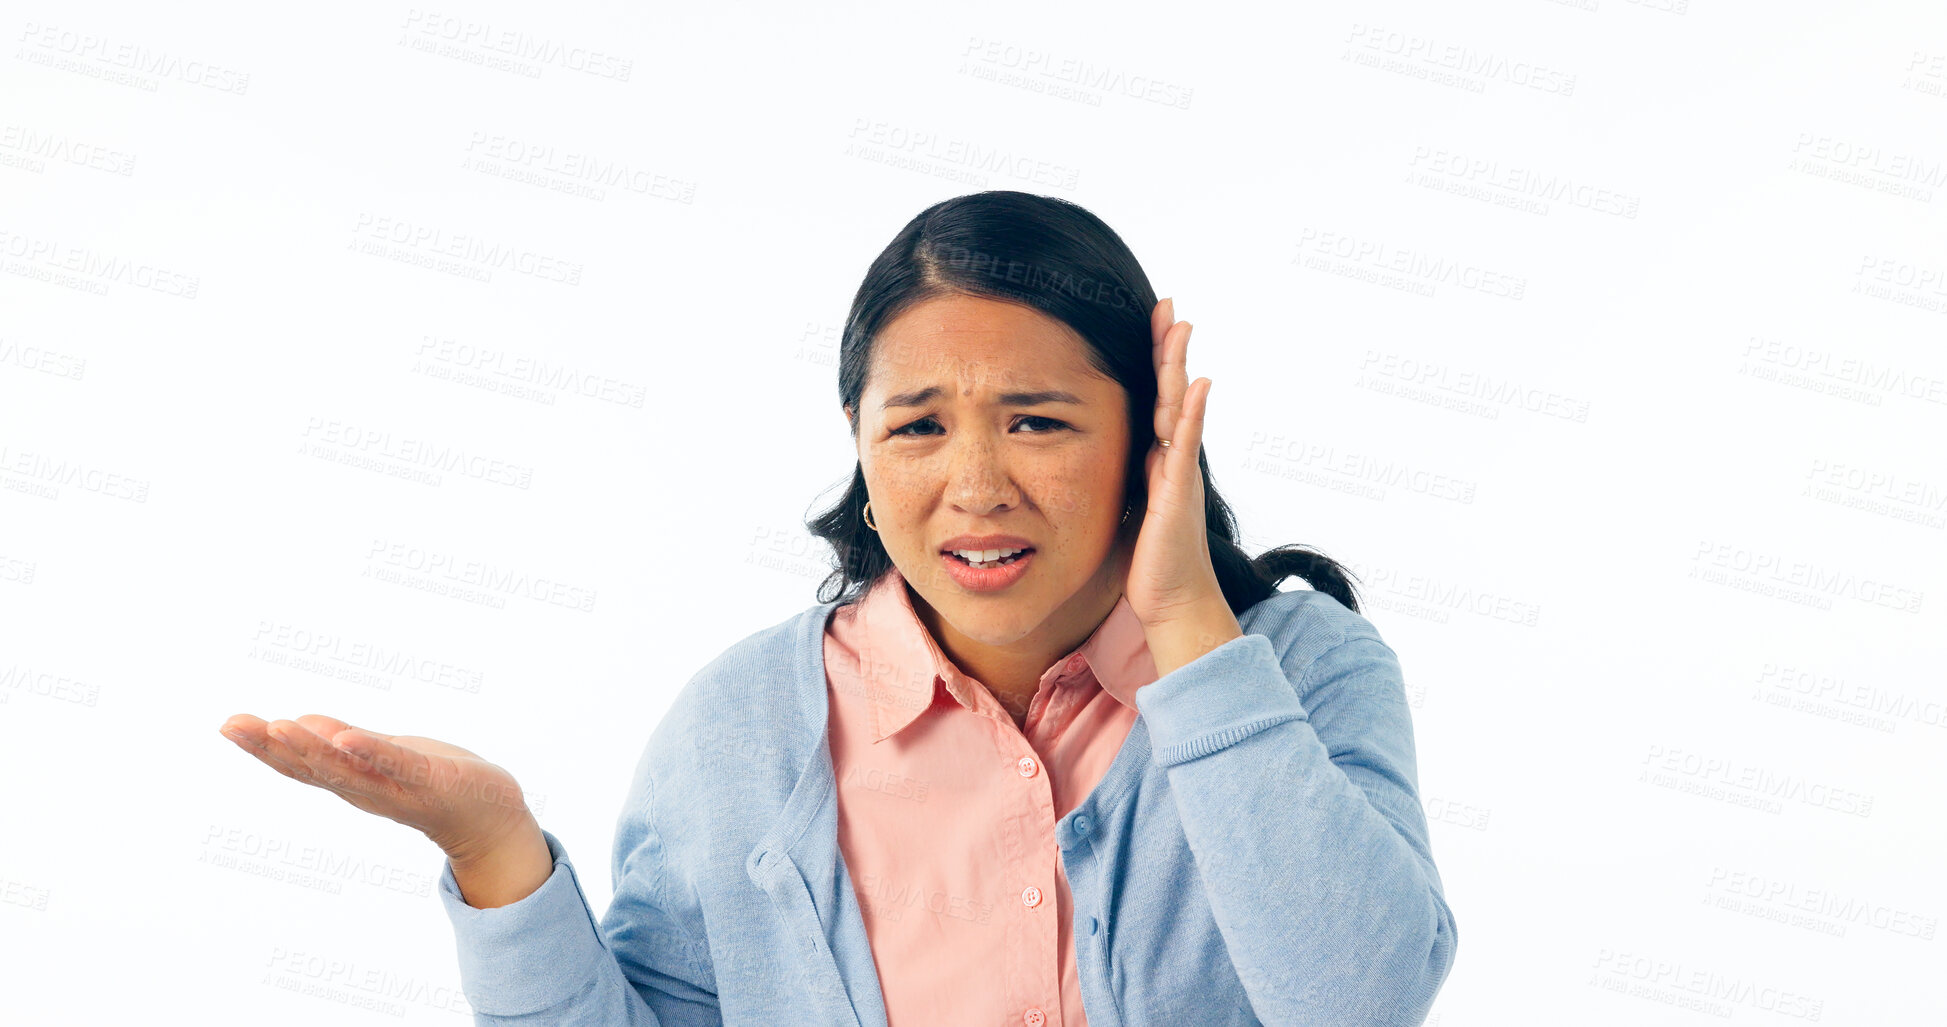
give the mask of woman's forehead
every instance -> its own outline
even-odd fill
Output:
[[[932,297],[909,306],[884,327],[884,332],[964,332],[1037,330],[1054,333],[1067,332],[1064,322],[1026,304],[988,297],[952,294]]]
[[[926,324],[880,334],[871,353],[869,384],[891,392],[937,384],[968,394],[984,389],[1033,390],[1080,385],[1078,379],[1090,375],[1085,345],[1063,325],[1056,330],[1037,330],[1021,324],[975,324],[952,322],[938,325]]]
[[[959,398],[988,398],[1023,406],[1040,400],[1083,403],[1089,394],[1112,388],[1114,384],[1094,373],[1080,354],[1047,346],[1009,346],[996,349],[953,345],[940,339],[933,344],[908,344],[886,339],[874,357],[865,392],[882,397],[874,406],[907,406]]]

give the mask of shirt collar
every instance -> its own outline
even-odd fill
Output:
[[[973,709],[974,680],[960,671],[944,654],[915,611],[903,577],[895,566],[875,581],[860,598],[854,617],[859,636],[858,654],[866,699],[872,710],[872,741],[877,742],[894,734],[916,719],[942,687],[965,708]],[[1077,675],[1084,666],[1113,698],[1134,711],[1136,690],[1158,678],[1140,622],[1124,595],[1085,642],[1045,671],[1041,681]]]

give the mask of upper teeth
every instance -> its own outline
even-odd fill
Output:
[[[1014,555],[1026,551],[1023,549],[999,549],[982,551],[962,550],[950,550],[955,554],[971,562],[993,562],[1006,556]]]

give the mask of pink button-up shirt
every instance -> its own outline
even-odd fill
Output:
[[[824,634],[832,760],[838,783],[838,841],[861,908],[891,1026],[974,1025],[1085,1026],[1072,932],[1073,902],[1055,839],[1055,822],[1084,800],[1111,764],[1136,716],[1135,690],[1157,678],[1140,623],[1124,597],[1083,645],[1044,671],[1021,728],[984,685],[955,668],[917,616],[903,576],[894,567],[874,583],[858,602],[837,608]]]

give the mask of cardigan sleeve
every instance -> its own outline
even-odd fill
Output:
[[[1267,1024],[1421,1025],[1456,955],[1457,929],[1434,864],[1418,790],[1412,730],[1398,658],[1363,618],[1338,606],[1333,618],[1366,628],[1339,629],[1322,644],[1246,633],[1137,690],[1135,700],[1152,736],[1152,760],[1165,769],[1209,904],[1255,1014]],[[1354,972],[1323,975],[1320,967],[1350,967]]]
[[[680,921],[666,903],[662,847],[649,819],[651,797],[646,754],[617,824],[612,863],[614,894],[607,911],[597,923],[564,847],[551,832],[542,831],[556,862],[550,876],[536,892],[501,908],[479,909],[464,903],[448,859],[442,869],[439,892],[456,934],[463,992],[473,1007],[476,1024],[564,1025],[654,1027],[720,1027],[722,1021],[707,950],[700,941],[700,927]]]

